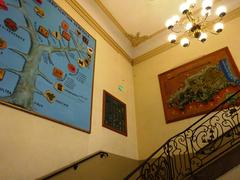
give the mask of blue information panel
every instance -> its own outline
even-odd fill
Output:
[[[69,16],[52,0],[6,0],[0,2],[0,99],[2,103],[11,105],[35,114],[78,129],[90,133],[91,127],[91,118],[92,96],[96,41],[79,25]]]

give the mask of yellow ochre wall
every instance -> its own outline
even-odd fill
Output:
[[[157,75],[178,66],[191,61],[199,57],[212,52],[223,47],[228,46],[236,62],[238,67],[240,67],[240,38],[238,32],[240,28],[240,17],[227,23],[223,33],[217,36],[210,36],[208,41],[203,45],[195,40],[188,49],[177,46],[165,52],[132,67],[126,59],[118,53],[64,1],[60,0],[55,0],[59,5],[92,35],[96,39],[97,43],[92,114],[92,128],[91,135],[62,125],[61,125],[0,104],[0,179],[6,179],[10,180],[33,179],[40,177],[99,150],[103,150],[123,156],[135,159],[144,159],[169,138],[182,130],[191,124],[200,117],[197,117],[168,124],[165,123],[161,94]],[[127,104],[128,133],[128,137],[123,136],[102,127],[102,95],[103,89],[108,91]],[[124,92],[118,90],[118,85],[124,85]],[[136,108],[136,118],[135,115],[135,106]]]
[[[97,151],[102,150],[116,154],[134,159],[138,159],[138,154],[136,130],[136,125],[133,84],[132,67],[130,63],[119,54],[97,33],[65,2],[67,1],[57,0],[55,1],[96,39],[97,43],[94,83],[93,105],[92,112],[92,128],[91,135],[29,114],[0,104],[0,180],[25,180],[38,178],[88,155]],[[128,136],[126,137],[102,127],[102,98],[103,88],[127,104],[127,114]],[[117,90],[120,84],[124,86],[124,92]]]
[[[182,131],[196,121],[201,116],[168,124],[165,123],[164,113],[163,109],[162,100],[158,78],[158,74],[159,74],[191,61],[205,55],[222,48],[228,46],[239,69],[240,66],[240,38],[239,34],[240,24],[240,17],[225,24],[225,28],[223,32],[217,36],[210,35],[208,41],[204,44],[195,40],[191,44],[189,48],[183,48],[179,45],[171,49],[134,66],[134,82],[135,96],[136,112],[138,136],[139,159],[144,159],[174,135]]]

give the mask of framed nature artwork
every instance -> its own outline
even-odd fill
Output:
[[[208,112],[222,102],[227,98],[240,89],[240,74],[231,54],[228,48],[226,47],[193,61],[166,72],[158,75],[162,97],[166,123],[168,123],[207,113]]]
[[[52,0],[4,0],[0,2],[0,101],[4,104],[45,118],[86,132],[90,133],[91,129],[92,91],[93,86],[96,40],[77,23],[62,9]]]
[[[127,119],[126,104],[121,101],[106,91],[104,89],[103,94],[103,118],[102,123],[104,128],[105,127],[116,132],[121,134],[127,136]]]

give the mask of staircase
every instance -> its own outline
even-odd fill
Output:
[[[171,138],[144,161],[140,162],[101,151],[93,154],[85,158],[71,164],[61,169],[51,173],[38,179],[50,179],[63,180],[67,179],[98,180],[155,180],[214,180],[233,168],[240,164],[240,155],[239,157],[240,148],[240,90],[226,99],[226,100],[196,122],[182,132]],[[130,174],[126,176],[129,170],[135,168]]]
[[[68,165],[47,175],[37,178],[40,180],[121,180],[133,169],[137,167],[140,163],[139,161],[110,153],[102,151],[99,151],[79,160]]]
[[[240,151],[240,107],[240,91],[239,91],[232,95],[206,115],[182,132],[169,139],[169,140],[158,149],[139,166],[124,179],[152,180],[196,180],[201,179],[208,180],[215,179],[223,174],[227,171],[240,163],[239,153]]]

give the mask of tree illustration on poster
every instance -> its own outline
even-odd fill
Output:
[[[1,103],[23,110],[72,127],[90,133],[91,129],[92,88],[93,84],[95,57],[96,40],[90,35],[66,13],[52,0],[6,0],[0,2],[0,97]]]

